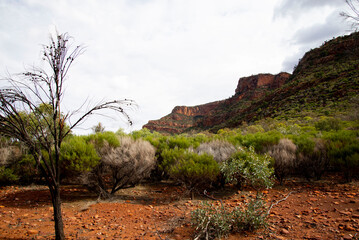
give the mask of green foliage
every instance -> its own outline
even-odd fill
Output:
[[[162,152],[163,161],[160,166],[170,177],[182,183],[190,190],[198,188],[205,188],[210,186],[212,182],[216,181],[219,174],[219,167],[217,163],[213,158],[213,157],[207,154],[203,154],[199,155],[193,152],[186,150],[178,148],[172,149],[167,149]]]
[[[61,162],[65,169],[67,170],[80,172],[89,171],[98,164],[100,158],[96,152],[94,145],[90,144],[86,142],[86,137],[80,136],[73,136],[68,138],[62,143],[61,150]],[[102,135],[104,134],[96,134],[96,136]],[[106,139],[98,137],[102,140]]]
[[[270,146],[277,144],[282,136],[281,132],[274,130],[270,130],[272,131],[264,132],[265,133],[258,132],[254,134],[241,135],[239,134],[229,139],[234,145],[241,145],[247,147],[252,147],[258,152],[263,152]]]
[[[118,147],[120,144],[118,138],[115,133],[111,132],[100,132],[98,133],[89,135],[85,138],[87,142],[93,144],[96,150],[96,151],[100,151],[101,147],[102,148],[107,144],[112,147]]]
[[[32,154],[25,154],[21,156],[21,158],[17,161],[15,161],[11,166],[12,171],[13,170],[14,174],[18,176],[18,182],[22,184],[29,184],[35,182],[40,175],[39,171],[36,165],[36,162]]]
[[[235,220],[233,226],[235,232],[249,231],[253,231],[267,225],[266,221],[267,215],[267,207],[264,200],[261,196],[257,196],[256,199],[253,199],[247,203],[245,208],[246,209],[242,210],[238,207],[234,208],[233,215]]]
[[[198,239],[213,239],[225,237],[229,234],[232,233],[247,231],[253,231],[267,225],[266,221],[267,217],[267,208],[263,199],[257,196],[257,198],[251,200],[243,209],[240,207],[236,207],[232,210],[227,209],[223,205],[219,207],[214,206],[205,202],[197,209],[191,212],[192,224],[196,229]]]
[[[302,134],[298,136],[293,136],[291,135],[290,137],[293,141],[294,143],[297,147],[297,153],[310,154],[314,151],[315,143],[313,139],[313,136],[306,134]]]
[[[330,117],[322,117],[319,121],[315,123],[315,128],[320,131],[337,131],[341,129],[341,122],[339,119]]]
[[[18,180],[19,178],[18,176],[13,173],[13,170],[4,166],[0,166],[0,184],[2,185],[6,184],[10,184]]]
[[[226,182],[236,184],[241,188],[243,185],[247,185],[251,186],[255,188],[263,188],[261,187],[269,188],[273,185],[272,179],[274,169],[269,166],[272,160],[269,155],[262,155],[255,153],[254,149],[251,147],[248,149],[244,149],[236,153],[228,160],[221,164],[220,168],[226,180]]]
[[[324,136],[328,142],[328,156],[332,164],[343,171],[345,177],[347,181],[351,181],[353,177],[357,177],[358,176],[353,174],[358,173],[359,165],[359,142],[357,134],[351,131],[342,130],[342,131],[335,132],[329,133]]]

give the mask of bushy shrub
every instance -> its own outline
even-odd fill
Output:
[[[106,152],[108,147],[118,147],[120,144],[118,137],[115,133],[111,132],[100,132],[98,133],[89,135],[85,137],[85,139],[87,143],[91,143],[95,148],[97,152],[100,156],[104,153],[102,152]]]
[[[267,217],[267,207],[265,204],[265,200],[259,195],[254,199],[252,199],[246,204],[244,209],[237,207],[233,210],[233,216],[235,220],[233,226],[234,232],[253,231],[258,229],[267,225],[266,219]]]
[[[78,136],[71,136],[64,141],[61,146],[61,162],[65,171],[76,172],[80,172],[89,171],[93,168],[98,164],[100,159],[93,144],[91,144],[86,141],[86,137]]]
[[[359,176],[358,172],[359,168],[359,142],[358,137],[353,132],[347,131],[337,131],[339,132],[327,134],[325,137],[327,139],[328,157],[330,160],[331,164],[341,171],[343,171],[346,181],[351,181],[353,177],[357,177]]]
[[[210,187],[212,183],[216,181],[219,174],[219,167],[217,162],[213,158],[213,157],[205,153],[200,155],[197,154],[184,149],[174,148],[176,149],[168,149],[162,152],[163,161],[160,167],[173,179],[181,183],[191,192],[193,197],[194,191]]]
[[[33,183],[38,182],[41,180],[41,174],[39,169],[33,156],[34,155],[28,154],[23,154],[20,158],[11,165],[11,168],[16,176],[18,176],[18,183],[23,184],[29,184]]]
[[[269,166],[271,162],[271,157],[268,155],[262,155],[255,153],[254,149],[251,147],[248,149],[244,149],[236,153],[229,159],[221,164],[220,168],[222,173],[223,173],[227,182],[235,184],[240,188],[244,185],[251,186],[255,188],[261,188],[263,187],[268,188],[273,185],[272,178],[273,173],[273,169]]]
[[[116,147],[110,147],[105,142],[102,146],[101,153],[101,159],[99,164],[90,172],[84,173],[82,176],[82,182],[91,190],[97,193],[102,198],[109,198],[119,190],[123,188],[133,186],[148,176],[156,164],[155,155],[155,148],[148,142],[141,139],[134,140],[130,137],[123,136],[119,138],[120,145]],[[112,189],[109,192],[108,189]]]
[[[17,146],[8,145],[0,148],[0,166],[7,166],[12,164],[12,163],[20,158],[22,154],[20,148]]]
[[[0,185],[5,185],[10,184],[18,180],[19,179],[18,176],[13,173],[13,170],[4,166],[0,166]]]
[[[250,201],[244,208],[236,207],[232,210],[226,209],[223,205],[217,207],[207,203],[208,202],[203,203],[199,208],[191,212],[192,224],[195,228],[197,233],[196,239],[213,239],[225,237],[231,233],[247,231],[252,231],[265,226],[267,217],[267,208],[263,199],[258,197]]]
[[[201,143],[195,150],[196,153],[202,155],[200,154],[206,153],[212,156],[217,163],[220,163],[230,158],[232,154],[236,152],[237,150],[232,144],[226,141],[220,140],[213,140],[213,141]]]
[[[341,129],[341,123],[339,119],[331,117],[322,117],[319,121],[315,123],[315,128],[320,131],[337,131]]]
[[[293,137],[294,142],[297,146],[297,161],[295,171],[298,175],[305,177],[309,180],[310,178],[315,177],[318,181],[323,174],[328,168],[329,160],[327,156],[327,150],[325,142],[323,139],[315,138],[313,136],[305,134]]]
[[[283,181],[288,175],[289,175],[293,173],[295,165],[296,155],[297,146],[289,139],[281,139],[278,144],[271,147],[270,148],[268,153],[274,160],[274,167],[275,175],[280,182],[281,185]]]
[[[260,152],[262,153],[266,152],[269,147],[273,145],[277,144],[282,137],[282,134],[277,131],[273,130],[264,133],[260,133],[260,132],[253,134],[249,134],[241,136],[241,135],[236,136],[235,141],[236,139],[236,143],[231,142],[235,145],[241,145],[247,147],[252,147],[254,148],[256,152]]]

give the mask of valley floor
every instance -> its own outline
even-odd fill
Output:
[[[68,239],[186,239],[193,239],[194,230],[190,223],[190,214],[204,199],[220,206],[220,202],[200,197],[194,200],[190,200],[182,188],[166,183],[158,183],[138,186],[120,191],[112,201],[97,201],[97,197],[89,193],[81,187],[75,186],[64,186],[62,191],[63,195],[63,216],[65,228],[65,233]],[[271,209],[268,221],[268,227],[252,233],[245,233],[229,236],[228,239],[350,239],[359,239],[359,181],[340,185],[334,176],[321,181],[313,182],[304,182],[298,179],[288,180],[284,186],[277,185],[273,189],[263,192],[266,197],[268,205],[280,202]],[[0,239],[54,239],[51,201],[47,188],[43,186],[13,187],[0,188]],[[230,208],[240,205],[247,201],[249,196],[255,196],[255,192],[249,190],[239,191],[229,187],[223,190],[211,193],[215,198],[222,199],[224,205]]]

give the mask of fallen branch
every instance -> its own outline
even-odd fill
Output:
[[[269,215],[272,208],[274,206],[280,203],[280,202],[284,201],[293,193],[295,192],[293,191],[289,193],[286,197],[282,199],[277,201],[276,203],[272,203],[267,212],[267,215]]]

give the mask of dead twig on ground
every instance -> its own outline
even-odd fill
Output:
[[[275,203],[272,203],[267,212],[267,215],[269,215],[272,208],[274,206],[278,204],[283,201],[287,200],[287,199],[291,194],[295,192],[296,191],[294,191],[290,192],[285,198],[279,200]]]

